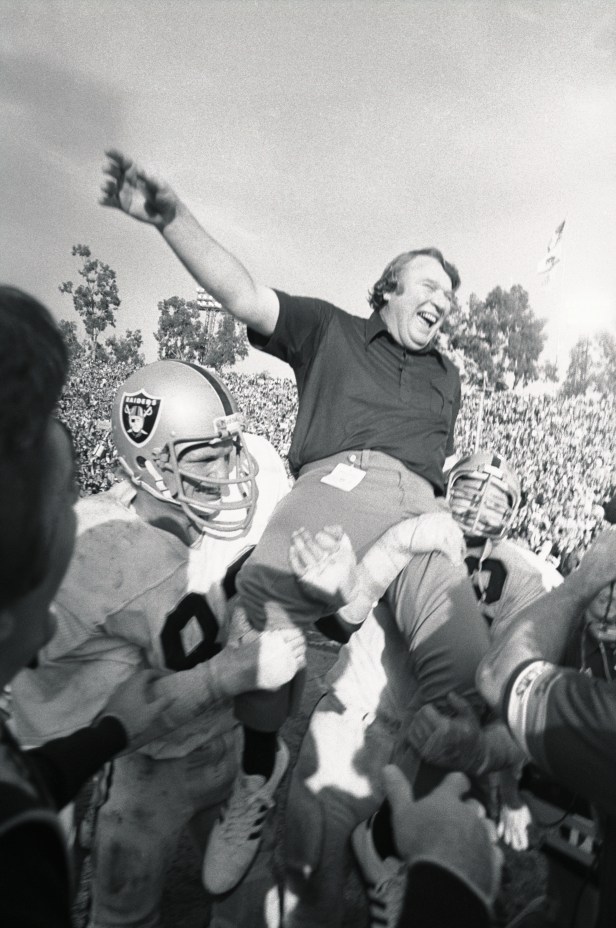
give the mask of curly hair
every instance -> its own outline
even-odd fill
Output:
[[[52,413],[60,396],[68,371],[68,355],[63,339],[48,310],[31,296],[15,288],[0,285],[0,512],[5,524],[12,529],[0,534],[0,609],[37,587],[45,576],[49,554],[41,528],[45,480],[49,465],[45,437]]]
[[[431,257],[438,261],[451,280],[453,292],[460,287],[460,276],[455,266],[446,260],[440,251],[433,247],[408,251],[400,254],[388,263],[380,277],[369,292],[368,301],[373,310],[379,312],[387,302],[384,298],[384,294],[397,291],[400,271],[417,257],[422,256]]]

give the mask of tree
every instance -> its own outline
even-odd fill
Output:
[[[591,371],[590,339],[582,336],[571,349],[568,369],[563,384],[562,391],[565,396],[574,396],[584,394],[592,382]]]
[[[84,348],[77,335],[77,326],[75,322],[62,319],[57,324],[68,351],[71,361],[82,356],[84,352]]]
[[[443,331],[449,338],[449,342],[453,352],[461,354],[466,362],[465,369],[468,373],[468,380],[473,385],[483,385],[484,381],[494,382],[494,358],[492,350],[485,337],[480,334],[477,327],[477,321],[479,317],[478,309],[481,305],[475,294],[471,294],[467,307],[462,308],[455,297],[451,310],[443,326]]]
[[[197,362],[201,362],[201,354],[206,338],[205,328],[200,319],[199,305],[194,301],[187,301],[183,298],[174,296],[158,302],[159,316],[158,331],[153,335],[159,344],[158,356],[162,359],[174,359]]]
[[[120,363],[125,363],[135,367],[143,366],[145,362],[144,355],[138,350],[142,347],[143,341],[142,333],[140,329],[133,330],[127,329],[125,335],[119,338],[114,335],[107,338],[105,343],[107,354],[110,360]]]
[[[89,247],[84,245],[74,245],[72,249],[72,255],[82,258],[82,265],[78,272],[85,282],[75,287],[72,281],[66,281],[59,286],[60,292],[71,295],[75,309],[82,319],[91,343],[91,353],[96,356],[99,335],[110,325],[115,328],[115,314],[121,302],[119,296],[115,270],[98,259],[93,259]]]
[[[558,366],[556,362],[546,361],[540,368],[540,376],[543,381],[547,383],[550,382],[558,382]]]
[[[545,320],[537,318],[529,304],[528,293],[519,285],[514,285],[508,292],[496,286],[482,302],[474,293],[470,296],[468,306],[463,309],[456,305],[447,321],[446,330],[449,334],[452,347],[471,359],[492,384],[504,383],[512,378],[514,388],[521,383],[526,384],[539,378],[538,360],[545,343]]]
[[[603,330],[594,337],[598,355],[594,378],[595,385],[599,391],[606,395],[616,395],[616,336],[611,331]]]
[[[194,301],[188,301],[180,297],[174,296],[159,302],[158,307],[160,312],[158,329],[154,336],[159,344],[159,359],[172,358],[195,362],[219,370],[225,366],[232,366],[238,358],[244,358],[249,351],[244,331],[236,325],[234,318],[226,312],[222,314],[220,325],[210,332],[202,320],[199,304]]]
[[[238,359],[247,357],[248,351],[248,346],[244,327],[237,324],[235,318],[228,313],[223,313],[219,328],[207,338],[202,363],[217,370],[221,370],[224,366],[233,366]]]

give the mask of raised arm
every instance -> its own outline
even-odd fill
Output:
[[[197,282],[237,319],[267,337],[273,333],[279,314],[278,298],[273,290],[256,283],[241,262],[230,253],[205,231],[167,183],[118,151],[111,149],[106,152],[107,160],[103,168],[104,178],[99,202],[103,205],[119,209],[134,218],[157,228],[169,246]]]

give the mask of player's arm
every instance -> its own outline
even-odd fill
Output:
[[[394,580],[407,565],[412,556],[418,554],[429,554],[435,551],[445,554],[454,565],[462,565],[465,549],[464,537],[461,530],[448,512],[434,512],[407,519],[393,526],[384,533],[366,553],[358,566],[354,598],[338,612],[343,620],[352,624],[357,624],[365,619],[369,611],[384,594]]]
[[[128,746],[128,736],[124,726],[116,718],[108,717],[99,720],[62,738],[56,738],[28,751],[28,762],[37,769],[55,806],[59,810],[73,800],[85,782],[93,776],[104,764]]]
[[[275,690],[290,680],[305,664],[305,639],[300,629],[292,628],[252,634],[246,638],[231,642],[218,654],[188,670],[164,674],[154,670],[139,670],[118,687],[103,710],[99,714],[99,719],[118,719],[126,732],[131,750],[180,727],[195,718],[215,703],[254,690]]]
[[[546,594],[510,618],[501,620],[492,632],[492,643],[477,672],[477,686],[487,702],[503,716],[503,702],[511,687],[513,677],[522,665],[543,660],[555,665],[561,660],[568,640],[581,619],[586,608],[602,588],[616,579],[616,531],[611,529],[602,533],[586,554],[577,570],[568,576],[562,585]]]
[[[116,150],[109,150],[103,170],[105,176],[101,189],[100,204],[121,210],[136,219],[156,227],[172,250],[199,284],[225,307],[234,317],[267,338],[274,332],[279,312],[278,297],[274,291],[256,283],[241,262],[205,231],[185,205],[166,182]]]
[[[448,696],[448,713],[442,712],[433,704],[424,705],[415,713],[407,733],[407,739],[425,761],[445,769],[462,771],[472,777],[515,767],[525,760],[525,756],[503,722],[497,720],[482,726],[469,702],[453,691]]]
[[[590,800],[612,815],[616,814],[616,795],[613,788],[613,776],[616,760],[616,688],[613,683],[593,678],[575,670],[560,667],[545,661],[534,661],[519,669],[513,674],[504,697],[503,709],[510,731],[528,756],[557,781]]]
[[[456,564],[462,564],[464,545],[462,532],[448,512],[425,514],[402,521],[388,529],[365,554],[361,562],[357,564],[350,540],[340,526],[329,526],[312,536],[304,527],[293,534],[289,555],[291,566],[300,584],[306,593],[322,604],[323,610],[331,612],[337,611],[338,616],[351,625],[360,625],[396,577],[406,566],[413,554],[426,554],[436,550],[443,552]]]

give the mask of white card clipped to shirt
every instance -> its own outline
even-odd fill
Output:
[[[355,488],[362,481],[366,475],[367,472],[358,467],[348,465],[343,463],[339,463],[334,468],[331,473],[322,478],[320,482],[330,485],[338,489],[348,492]]]

